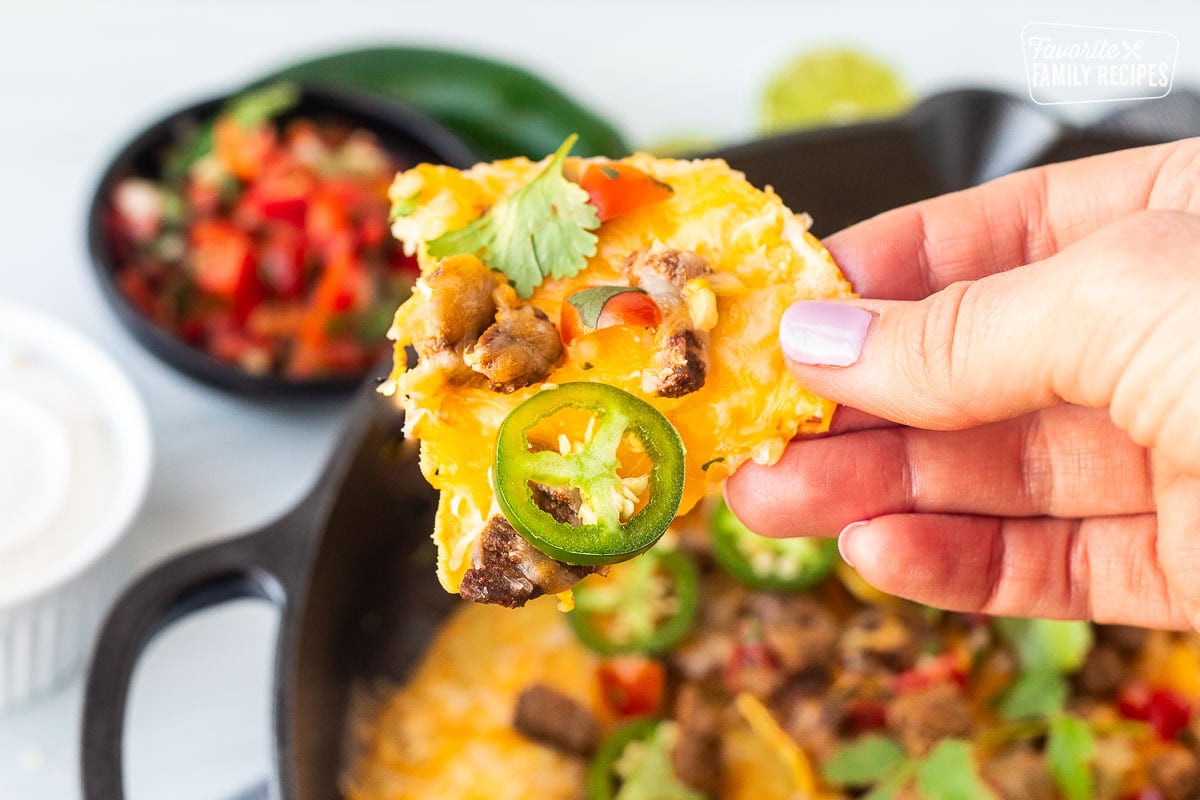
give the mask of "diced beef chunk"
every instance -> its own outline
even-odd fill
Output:
[[[833,693],[822,695],[808,695],[799,691],[793,692],[784,691],[771,703],[785,731],[807,752],[819,760],[827,759],[838,747],[838,732],[842,726],[846,704],[843,698]]]
[[[657,331],[653,361],[642,373],[643,391],[665,397],[682,397],[701,388],[706,380],[708,332],[697,329],[689,313],[684,295],[684,288],[690,280],[709,274],[712,270],[706,259],[694,252],[669,249],[653,248],[632,254],[624,266],[634,284],[645,291],[658,305],[664,318]]]
[[[580,491],[575,488],[554,487],[533,483],[531,487],[531,498],[536,505],[560,523],[576,526],[582,524],[579,512],[582,501]]]
[[[652,366],[643,373],[643,389],[662,397],[675,398],[682,397],[701,388],[705,384],[707,370],[704,347],[698,333],[692,330],[683,330],[674,333],[660,342],[655,354]]]
[[[748,598],[747,607],[760,621],[762,638],[785,672],[793,675],[812,670],[823,670],[830,666],[836,657],[836,646],[840,632],[837,620],[825,606],[813,599],[802,595],[755,593]]]
[[[411,321],[413,346],[426,369],[435,369],[446,372],[450,378],[461,378],[472,374],[462,360],[463,354],[493,322],[497,309],[494,294],[496,282],[492,272],[475,258],[450,258],[428,275],[422,278],[417,290],[427,295],[418,313]]]
[[[1013,746],[986,761],[982,766],[982,775],[997,791],[1003,800],[1055,800],[1059,796],[1045,758],[1027,746]]]
[[[721,703],[696,684],[685,684],[680,691],[675,704],[675,714],[679,727],[679,735],[671,754],[672,766],[676,776],[684,783],[700,792],[714,794],[719,788],[721,752],[720,728],[721,718]]]
[[[843,664],[848,670],[865,670],[879,668],[894,671],[906,670],[914,664],[920,645],[920,639],[915,622],[895,613],[876,608],[866,608],[852,617],[841,635],[838,647]]]
[[[599,725],[592,712],[575,700],[556,690],[542,684],[534,684],[523,691],[518,698],[514,716],[514,728],[528,738],[572,754],[587,755],[594,751],[599,739]]]
[[[541,310],[530,305],[500,309],[494,322],[479,336],[478,340],[464,355],[465,363],[475,371],[485,376],[494,390],[508,393],[545,379],[562,354],[561,339],[555,326]]]
[[[1147,774],[1150,782],[1161,791],[1168,800],[1197,800],[1200,796],[1200,762],[1196,755],[1181,745],[1172,744],[1150,760],[1147,766]]]
[[[1141,652],[1145,645],[1149,635],[1147,629],[1130,626],[1118,625],[1097,625],[1095,628],[1097,640],[1102,643],[1112,646],[1122,655],[1127,657],[1136,655]]]
[[[554,594],[567,590],[584,577],[594,571],[595,567],[563,564],[541,553],[516,532],[504,517],[497,515],[490,520],[481,537],[476,549],[473,568],[466,572],[460,586],[460,596],[474,602],[496,604],[512,608],[522,606],[530,600],[546,594]]]
[[[1077,676],[1077,681],[1080,689],[1087,694],[1099,698],[1110,697],[1127,677],[1126,663],[1114,646],[1101,644],[1093,648],[1088,654]]]
[[[888,707],[887,716],[888,728],[895,734],[910,753],[917,756],[924,755],[938,740],[949,737],[965,737],[971,734],[974,724],[973,718],[962,691],[957,685],[941,684],[923,690],[902,694],[892,700]]]

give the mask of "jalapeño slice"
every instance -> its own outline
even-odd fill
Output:
[[[823,579],[833,568],[837,559],[837,541],[832,538],[802,537],[779,539],[764,537],[753,532],[740,521],[722,500],[712,516],[713,553],[720,566],[741,583],[755,589],[771,591],[798,591],[814,585]]]
[[[682,496],[685,468],[682,440],[670,422],[651,405],[620,389],[599,383],[575,382],[540,391],[514,409],[501,424],[496,447],[494,477],[497,500],[507,520],[532,545],[550,557],[569,564],[600,565],[626,561],[653,546],[673,520]],[[537,425],[562,411],[586,411],[593,419],[581,441],[563,450],[534,450],[529,435]],[[620,473],[619,448],[627,435],[645,455],[650,467],[645,483],[646,502],[624,521],[621,512],[629,509],[627,485]],[[546,489],[578,495],[578,525],[558,520],[535,501],[535,490],[542,494]]]
[[[594,651],[605,656],[628,654],[655,655],[669,650],[683,639],[692,628],[699,600],[699,576],[691,561],[681,553],[654,548],[627,564],[617,567],[607,576],[593,576],[574,588],[575,607],[567,616],[570,624],[580,641]]]
[[[671,753],[678,736],[678,725],[675,721],[644,718],[631,721],[614,731],[602,744],[589,769],[586,790],[586,800],[705,800],[706,796],[683,783],[674,773]]]

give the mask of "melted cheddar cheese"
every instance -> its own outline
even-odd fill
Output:
[[[721,160],[662,160],[640,153],[625,161],[671,186],[674,194],[665,202],[644,206],[599,226],[597,250],[584,270],[572,278],[545,280],[529,300],[558,325],[563,299],[587,286],[628,283],[621,267],[631,253],[656,246],[693,251],[706,258],[716,275],[691,282],[684,293],[690,314],[703,329],[711,326],[706,384],[697,391],[674,400],[644,393],[639,376],[654,354],[654,332],[634,327],[607,328],[573,341],[545,382],[598,381],[629,391],[653,404],[678,429],[686,450],[686,477],[680,515],[746,460],[773,464],[793,435],[827,430],[834,405],[799,386],[790,378],[776,336],[783,311],[796,300],[849,296],[852,290],[825,249],[771,189],[758,190]],[[472,548],[490,516],[498,512],[490,480],[497,430],[508,413],[540,388],[537,384],[506,395],[477,385],[453,385],[417,370],[406,373],[404,348],[413,337],[408,322],[425,300],[419,282],[412,297],[398,311],[390,335],[397,344],[396,370],[384,388],[405,409],[407,433],[421,440],[421,469],[441,495],[434,536],[439,552],[438,575],[447,590],[455,593],[471,561]],[[393,199],[416,198],[416,211],[396,221],[392,231],[419,260],[422,274],[429,274],[439,263],[427,254],[426,242],[472,221],[537,175],[542,165],[521,158],[460,170],[424,164],[400,174],[391,189]]]

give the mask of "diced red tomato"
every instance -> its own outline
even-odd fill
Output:
[[[345,203],[336,191],[332,191],[327,187],[321,187],[311,198],[306,221],[306,233],[316,248],[323,249],[331,245],[333,241],[353,228]]]
[[[671,187],[643,171],[631,166],[611,162],[607,163],[590,163],[584,168],[578,183],[589,194],[589,202],[596,207],[601,222],[612,219],[640,207],[669,199],[673,193]]]
[[[1192,710],[1190,701],[1184,695],[1169,689],[1151,687],[1141,682],[1129,684],[1122,688],[1118,694],[1118,710],[1121,715],[1129,719],[1147,722],[1163,740],[1173,740],[1188,724]]]
[[[897,691],[903,693],[919,691],[942,683],[955,683],[963,687],[966,683],[967,655],[959,651],[952,651],[925,658],[912,668],[895,676],[895,687]]]
[[[246,284],[254,280],[253,244],[250,236],[230,223],[218,220],[199,221],[192,227],[189,238],[192,272],[198,287],[206,292],[231,301],[242,292]]]
[[[569,344],[575,339],[600,329],[624,325],[656,327],[662,323],[662,313],[655,301],[643,292],[631,290],[614,294],[603,306],[597,318],[595,327],[589,327],[581,318],[578,307],[568,298],[563,301],[560,318],[560,332],[564,343]]]
[[[248,190],[246,194],[262,219],[286,222],[300,229],[305,227],[309,198],[316,184],[315,177],[308,169],[300,165],[285,161],[268,167],[260,178]]]
[[[665,669],[662,663],[653,659],[637,656],[610,658],[601,663],[597,670],[597,675],[603,697],[611,710],[619,717],[625,717],[661,713],[665,684]]]
[[[613,297],[604,306],[598,320],[597,329],[622,325],[635,325],[655,327],[662,323],[661,311],[655,301],[646,294],[639,292],[624,292]]]
[[[381,245],[388,237],[390,233],[386,216],[382,214],[368,214],[362,220],[359,227],[359,234],[364,247],[371,248]]]
[[[1153,786],[1147,786],[1134,793],[1123,795],[1121,800],[1168,800],[1167,796],[1159,789]]]
[[[263,125],[247,129],[232,116],[224,115],[217,119],[214,128],[214,143],[216,155],[229,172],[244,181],[252,180],[262,172],[276,145],[276,135],[272,125]]]
[[[305,266],[306,242],[302,232],[287,224],[276,224],[269,228],[260,245],[260,273],[267,286],[278,296],[287,299],[302,298],[306,289]]]
[[[733,695],[745,690],[755,694],[760,694],[760,689],[774,685],[774,680],[780,668],[778,660],[765,644],[759,641],[744,641],[736,645],[724,668],[722,678],[726,689]]]
[[[886,706],[881,701],[868,698],[858,698],[848,703],[845,709],[842,723],[845,733],[853,736],[886,728]]]
[[[183,340],[256,374],[273,370],[296,378],[362,373],[389,345],[384,341],[363,342],[358,339],[379,310],[397,305],[419,269],[389,234],[387,187],[398,166],[372,135],[337,124],[294,118],[282,134],[275,121],[247,128],[230,114],[215,119],[213,149],[181,177],[167,176],[160,181],[136,178],[114,191],[104,221],[118,263],[118,285],[136,309]]]
[[[116,275],[117,284],[124,296],[143,314],[147,316],[153,316],[157,298],[143,271],[131,268],[122,271]]]

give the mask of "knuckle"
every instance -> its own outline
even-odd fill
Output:
[[[972,347],[972,330],[970,322],[979,296],[974,282],[958,282],[927,298],[918,307],[922,310],[914,319],[915,330],[908,332],[907,341],[912,342],[906,366],[907,377],[931,406],[925,411],[935,420],[942,417],[961,418],[968,409],[970,354]]]
[[[1200,193],[1197,189],[1200,185],[1200,137],[1194,137],[1176,142],[1168,146],[1169,152],[1158,171],[1151,188],[1148,205],[1153,208],[1175,209],[1179,211],[1200,211]]]

